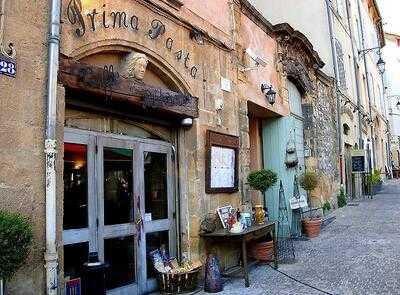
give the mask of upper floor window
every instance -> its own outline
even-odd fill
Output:
[[[344,55],[342,47],[339,41],[337,39],[335,42],[338,70],[339,78],[338,84],[339,82],[339,88],[342,90],[347,90],[346,72],[345,68]]]

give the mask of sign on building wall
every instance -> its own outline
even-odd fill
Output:
[[[353,150],[351,154],[352,156],[352,172],[363,173],[367,172],[366,171],[366,151],[364,150]]]
[[[16,64],[15,60],[12,60],[8,58],[1,56],[0,57],[0,74],[15,78],[16,76],[17,71]]]

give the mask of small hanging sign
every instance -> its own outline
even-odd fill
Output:
[[[308,206],[307,201],[307,200],[306,196],[302,195],[298,198],[294,197],[289,200],[290,204],[290,208],[293,210],[301,208],[304,208]]]
[[[16,76],[17,71],[16,64],[15,60],[10,59],[2,56],[0,56],[0,74],[15,78]]]

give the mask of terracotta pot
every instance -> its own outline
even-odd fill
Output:
[[[273,256],[274,248],[273,241],[269,241],[267,242],[263,242],[255,243],[250,247],[249,256],[250,256],[258,260],[265,261],[271,261],[273,260]]]
[[[321,225],[322,223],[322,219],[304,219],[303,221],[302,219],[303,230],[307,237],[312,238],[319,236],[320,232]]]

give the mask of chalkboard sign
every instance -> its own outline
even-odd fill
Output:
[[[352,172],[365,172],[365,156],[352,156]]]

